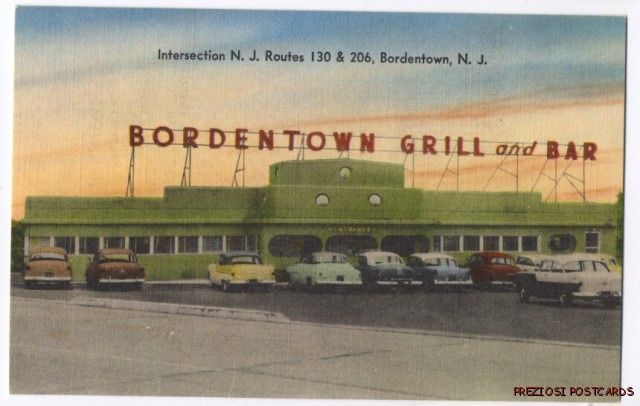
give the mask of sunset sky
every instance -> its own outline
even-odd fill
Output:
[[[622,187],[624,126],[625,19],[620,17],[314,12],[118,9],[19,7],[16,16],[13,219],[23,218],[25,196],[42,195],[79,196],[125,196],[129,158],[128,130],[132,123],[150,129],[164,125],[172,128],[195,127],[204,131],[214,127],[231,131],[236,128],[310,131],[368,133],[394,138],[377,140],[376,148],[399,150],[399,140],[405,134],[461,137],[470,140],[540,143],[535,153],[542,154],[547,140],[598,143],[597,160],[586,164],[588,201],[612,202]],[[162,196],[163,186],[180,184],[185,151],[179,145],[165,148],[145,144],[136,151],[136,196]],[[238,151],[201,147],[193,151],[192,185],[230,186]],[[488,181],[503,157],[488,155],[482,158],[460,157],[460,190],[516,190],[515,179],[501,170]],[[158,51],[190,52],[240,50],[248,56],[251,51],[304,54],[305,62],[175,61],[157,60]],[[449,159],[447,155],[425,156],[415,155],[416,177],[407,176],[407,184],[432,190],[452,190],[457,186],[453,174],[442,175]],[[449,56],[453,65],[358,64],[349,62],[351,51],[369,52],[376,61],[380,53]],[[267,184],[267,165],[296,157],[298,151],[262,151],[247,149],[247,186]],[[531,191],[545,163],[546,157],[521,158],[518,163],[520,191]],[[398,152],[369,154],[352,151],[349,157],[402,163],[406,156]],[[310,61],[311,51],[344,52],[346,62],[319,63]],[[558,199],[572,201],[582,199],[566,179],[560,182]],[[558,161],[558,170],[581,177],[582,162]],[[487,65],[457,65],[457,53],[467,53],[475,60],[483,54]],[[551,191],[552,181],[541,176],[535,188],[545,199]],[[338,157],[335,151],[306,152],[305,159]],[[515,172],[516,160],[508,157],[502,168]],[[483,144],[484,152],[494,152],[495,144]],[[546,163],[546,174],[553,174],[554,162]]]

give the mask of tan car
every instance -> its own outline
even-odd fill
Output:
[[[72,269],[68,261],[68,257],[67,252],[63,248],[47,246],[39,246],[30,250],[23,273],[23,279],[25,288],[31,288],[38,284],[59,284],[69,288],[72,278]]]
[[[104,248],[98,251],[88,265],[85,271],[86,283],[89,288],[98,289],[105,286],[124,285],[130,286],[140,290],[145,280],[145,269],[138,263],[136,254],[132,251],[128,249],[113,248],[109,249]]]

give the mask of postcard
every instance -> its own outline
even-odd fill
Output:
[[[622,321],[628,264],[625,260],[624,201],[628,20],[624,13],[519,13],[481,12],[19,6],[15,10],[9,388],[11,395],[55,395],[213,398],[601,402],[634,401],[640,388],[622,377]]]

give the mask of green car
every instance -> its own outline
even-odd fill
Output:
[[[303,255],[297,264],[287,267],[287,271],[290,277],[290,288],[295,289],[300,287],[315,288],[321,286],[362,286],[361,276],[359,271],[347,262],[347,256],[341,253],[327,252],[317,252]]]

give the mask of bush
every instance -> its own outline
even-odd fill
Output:
[[[11,232],[12,236],[11,243],[11,272],[21,272],[24,267],[24,228],[21,222],[12,220]]]

